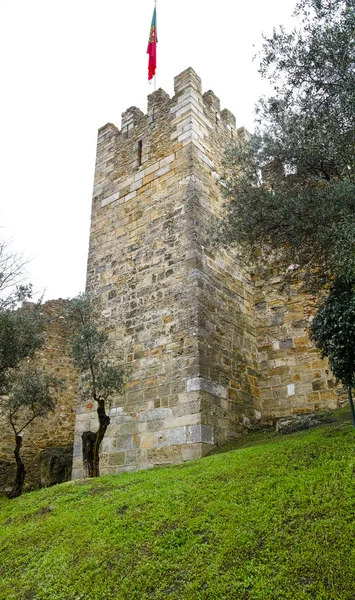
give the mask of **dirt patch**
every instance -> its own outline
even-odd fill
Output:
[[[44,506],[46,507],[42,507],[34,516],[36,517],[40,517],[50,513],[53,509],[53,507],[49,506]]]

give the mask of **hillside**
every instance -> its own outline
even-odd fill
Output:
[[[139,600],[169,598],[173,600],[276,600],[280,599],[355,600],[355,432],[345,417],[332,424],[310,431],[281,437],[268,433],[247,436],[232,449],[184,465],[68,483],[28,494],[14,501],[2,500],[0,506],[0,599],[5,600]]]

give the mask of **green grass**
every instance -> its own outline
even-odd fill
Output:
[[[178,600],[275,600],[280,599],[355,600],[355,431],[347,422],[340,422],[297,434],[276,437],[268,432],[249,436],[238,443],[235,449],[180,466],[69,483],[27,494],[14,501],[3,500],[0,504],[0,598],[5,600],[143,600],[168,598]]]

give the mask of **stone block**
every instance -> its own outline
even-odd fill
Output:
[[[83,476],[83,470],[81,465],[80,467],[72,469],[71,479],[73,480],[77,480],[82,478]]]
[[[130,192],[137,190],[142,187],[142,181],[140,178],[138,181],[134,181],[130,186]],[[127,199],[126,200],[127,202]]]
[[[213,382],[207,379],[200,377],[195,377],[197,378],[188,379],[186,383],[186,391],[188,392],[202,390],[214,396],[223,398],[227,398],[228,392],[227,387],[221,385]]]
[[[134,422],[129,422],[123,423],[119,426],[119,430],[118,430],[120,435],[129,435],[138,433],[138,422],[132,421]]]
[[[191,67],[190,67],[184,71],[174,78],[174,91],[176,95],[181,94],[188,88],[192,88],[196,90],[200,95],[202,92],[202,88],[201,79]]]
[[[108,464],[112,466],[124,465],[125,461],[125,452],[113,452],[108,455]]]
[[[154,432],[154,447],[159,448],[167,446],[171,446],[185,444],[187,440],[187,434],[186,427],[174,427],[176,428],[160,431]]]
[[[310,414],[291,416],[279,419],[276,425],[276,432],[280,434],[286,434],[307,429],[318,426],[322,424],[332,422],[333,420],[331,414],[319,415],[312,413]]]
[[[175,153],[173,153],[168,156],[160,160],[159,165],[160,168],[164,167],[169,164],[173,162],[175,158]]]
[[[178,463],[182,461],[181,450],[181,446],[174,447],[170,447],[156,448],[147,450],[147,458],[148,462],[152,465],[166,465],[174,463]]]
[[[127,202],[135,198],[137,194],[136,190],[131,192],[126,194],[122,200],[123,202]]]
[[[147,461],[147,449],[143,448],[139,449],[137,449],[129,451],[126,452],[126,466],[131,465],[135,467],[136,468],[145,468]]]
[[[170,164],[168,164],[158,170],[157,172],[156,170],[154,177],[155,179],[164,175],[168,173],[171,169],[171,168]]]
[[[173,428],[175,425],[180,427],[188,425],[194,425],[201,424],[201,413],[200,411],[193,414],[182,414],[169,418],[164,421],[164,426],[168,429]]]
[[[192,443],[203,442],[209,444],[213,444],[214,442],[213,427],[206,425],[193,425],[187,427],[187,442]]]
[[[161,420],[172,416],[172,409],[170,408],[159,408],[161,409],[156,409],[140,413],[140,417],[142,421],[148,421]]]
[[[103,440],[101,446],[101,451],[104,452],[114,452],[117,448],[116,442],[116,438],[114,437],[110,437],[106,435]]]
[[[132,450],[135,444],[134,443],[134,436],[132,435],[116,435],[115,442],[116,440],[115,449],[120,450]]]
[[[184,461],[188,461],[200,459],[203,455],[203,451],[202,444],[200,443],[191,443],[184,446],[182,446],[181,451],[182,460]]]
[[[154,447],[154,433],[152,432],[142,432],[140,435],[140,446],[141,448],[150,449]]]
[[[147,176],[153,173],[159,169],[160,167],[160,161],[154,163],[148,167],[146,167],[145,171],[145,175]]]

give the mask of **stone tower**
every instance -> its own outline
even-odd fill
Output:
[[[117,352],[132,368],[124,396],[116,397],[110,410],[111,423],[102,444],[100,466],[102,474],[194,459],[206,454],[214,447],[234,437],[263,416],[269,418],[296,411],[310,410],[325,405],[336,405],[336,394],[331,390],[326,398],[319,396],[331,377],[305,337],[307,306],[299,298],[279,299],[271,282],[257,285],[230,252],[209,250],[208,227],[223,205],[223,159],[225,150],[245,136],[244,128],[235,130],[235,117],[228,109],[221,110],[219,100],[212,91],[202,94],[200,77],[190,68],[175,78],[173,98],[160,89],[149,96],[147,115],[134,106],[122,114],[121,130],[109,123],[99,130],[86,289],[100,296],[104,307],[104,315]],[[82,431],[97,429],[95,406],[78,404],[75,436],[73,477],[83,477],[81,438]],[[304,354],[311,353],[308,379],[299,374],[305,365]],[[303,346],[299,353],[295,339],[302,339]],[[314,378],[321,387],[313,389]]]

